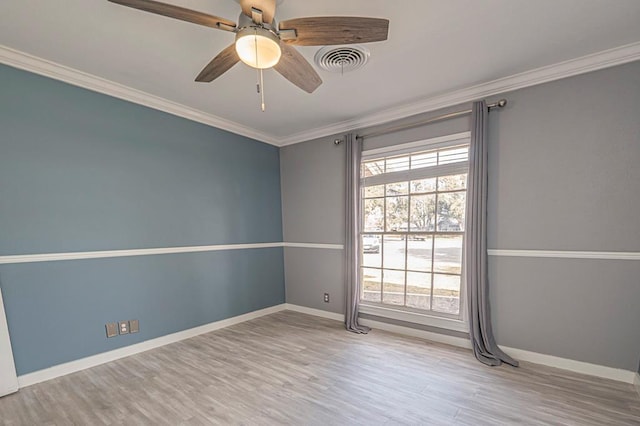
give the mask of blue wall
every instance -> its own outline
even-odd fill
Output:
[[[278,148],[137,105],[0,65],[0,255],[265,242],[282,242],[279,164]],[[0,279],[18,375],[284,302],[283,256],[280,248],[0,265]],[[139,318],[141,333],[105,339],[104,323]]]

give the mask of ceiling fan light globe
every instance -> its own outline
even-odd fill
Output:
[[[263,69],[270,68],[276,65],[280,59],[282,53],[277,36],[268,30],[257,27],[249,27],[241,30],[237,33],[235,45],[236,51],[242,62],[254,68]]]

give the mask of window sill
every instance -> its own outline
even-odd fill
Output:
[[[444,329],[467,333],[470,331],[466,321],[418,313],[411,311],[406,311],[399,308],[394,308],[372,305],[361,303],[360,305],[359,312],[366,314],[393,319],[401,321],[430,326]]]

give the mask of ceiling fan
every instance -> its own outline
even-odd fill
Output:
[[[240,3],[241,11],[237,23],[223,18],[173,5],[150,0],[108,0],[111,2],[153,13],[221,30],[235,33],[235,42],[223,50],[204,67],[194,81],[201,82],[210,82],[219,77],[240,61],[252,67],[260,70],[272,67],[285,78],[306,92],[311,93],[319,87],[323,81],[308,61],[292,46],[296,45],[305,46],[334,45],[383,41],[387,39],[389,22],[387,19],[345,16],[296,18],[278,23],[275,18],[276,12],[276,0],[236,0]]]

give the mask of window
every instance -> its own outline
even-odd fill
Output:
[[[361,166],[362,197],[361,240],[361,300],[363,305],[383,307],[459,320],[463,319],[461,302],[463,290],[462,272],[468,162],[468,133],[447,138],[436,145],[427,143],[418,145],[395,147],[393,151],[386,150],[364,151]]]

